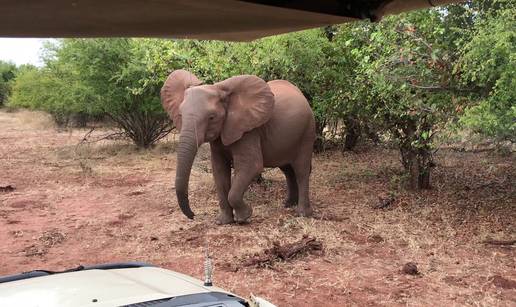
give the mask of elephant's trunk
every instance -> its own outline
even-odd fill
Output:
[[[176,194],[179,206],[184,215],[193,220],[194,214],[189,206],[188,189],[189,179],[193,162],[197,152],[198,146],[198,137],[196,135],[194,127],[186,127],[184,125],[180,134],[179,143],[177,150],[177,165],[175,183]]]

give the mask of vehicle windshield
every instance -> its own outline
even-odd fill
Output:
[[[217,292],[211,292],[207,293],[203,293],[181,296],[150,301],[141,302],[127,305],[121,307],[132,307],[146,305],[144,306],[165,307],[178,307],[176,306],[202,307],[219,306],[236,307],[249,306],[249,304],[243,299],[227,293]]]

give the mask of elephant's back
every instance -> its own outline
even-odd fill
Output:
[[[304,97],[304,96],[299,88],[290,82],[286,80],[274,80],[267,82],[267,83],[273,92],[280,92],[278,93],[288,92],[292,91],[297,93]]]
[[[299,89],[291,83],[285,80],[276,80],[268,82],[275,99],[275,103],[272,116],[268,122],[264,125],[263,130],[264,135],[263,141],[264,161],[267,166],[278,166],[275,162],[281,164],[292,157],[293,153],[298,151],[302,144],[313,143],[315,136],[315,119],[309,104],[307,100]],[[271,161],[278,157],[280,161]]]
[[[281,113],[286,112],[294,114],[298,116],[298,120],[308,120],[313,117],[313,113],[307,100],[303,94],[298,87],[288,81],[284,80],[275,80],[268,82],[268,84],[275,97],[275,108],[274,113]]]

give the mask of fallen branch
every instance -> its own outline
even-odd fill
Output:
[[[15,188],[11,185],[7,185],[5,186],[0,186],[0,192],[11,192],[15,190]]]
[[[456,147],[448,147],[445,149],[450,149],[450,150],[458,152],[477,153],[487,152],[491,152],[496,150],[497,149],[493,147],[483,148],[477,148],[469,149],[465,147],[460,147],[454,146]]]
[[[87,141],[91,133],[93,133],[93,132],[95,129],[95,127],[92,127],[89,132],[84,135],[82,139],[79,143],[80,144]]]
[[[107,133],[99,136],[92,140],[89,140],[88,138],[91,131],[90,131],[81,141],[78,145],[78,146],[84,143],[93,143],[98,142],[104,140],[116,140],[124,138],[128,137],[127,136],[125,132],[119,132]]]
[[[81,145],[95,143],[104,140],[116,140],[126,138],[127,136],[125,132],[118,132],[108,133],[98,136],[92,140],[89,139],[91,135],[95,129],[95,127],[92,127],[89,132],[84,135],[80,142],[77,143],[75,147],[75,153]]]
[[[289,260],[295,257],[300,254],[312,251],[322,251],[323,249],[322,243],[315,238],[305,236],[300,240],[294,243],[286,244],[282,246],[279,242],[275,241],[272,248],[266,250],[261,254],[251,257],[244,261],[243,266],[265,266],[270,265],[279,260]]]
[[[488,239],[482,242],[482,243],[490,245],[504,246],[508,246],[516,244],[516,240],[498,240]]]

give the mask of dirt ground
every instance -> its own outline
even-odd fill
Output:
[[[328,152],[314,157],[311,191],[316,218],[297,218],[292,210],[281,207],[285,192],[284,177],[276,170],[265,171],[265,183],[253,185],[246,197],[255,210],[249,225],[215,226],[218,205],[211,177],[208,148],[203,146],[196,160],[190,183],[190,199],[196,218],[192,221],[184,217],[177,206],[173,189],[175,160],[173,136],[150,151],[137,151],[129,144],[112,141],[76,146],[87,130],[56,131],[43,115],[26,111],[13,113],[0,112],[0,186],[11,185],[15,190],[3,189],[0,194],[0,274],[11,274],[34,269],[62,270],[80,265],[120,261],[143,261],[202,278],[204,250],[208,247],[215,261],[214,283],[247,298],[250,293],[264,297],[281,306],[516,306],[516,261],[514,245],[491,245],[485,240],[516,240],[516,193],[514,156],[504,157],[488,152],[472,153],[441,150],[437,153],[432,190],[419,193],[407,192],[399,187],[403,178],[396,150],[381,148],[364,148],[352,153]],[[277,243],[281,245],[300,240],[305,235],[316,238],[323,250],[299,254],[296,258],[263,266],[248,265],[248,260]],[[417,274],[405,274],[402,269],[408,261],[417,264]]]

